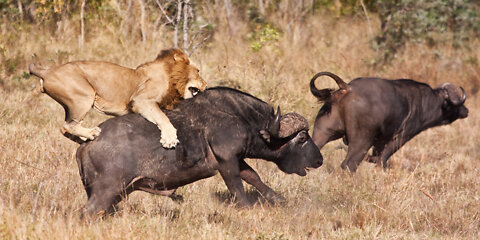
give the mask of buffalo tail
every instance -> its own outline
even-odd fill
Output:
[[[310,84],[310,90],[315,97],[321,101],[326,101],[331,98],[332,94],[335,91],[332,89],[320,89],[316,88],[315,83],[315,81],[318,77],[323,76],[328,76],[335,80],[340,89],[347,89],[348,87],[347,83],[344,82],[341,78],[334,74],[329,72],[319,72],[311,79]]]

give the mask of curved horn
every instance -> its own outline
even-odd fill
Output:
[[[456,87],[455,85],[448,83],[447,84],[443,84],[442,87],[443,88],[447,91],[447,97],[450,102],[455,106],[459,106],[463,104],[464,103],[466,99],[466,95],[465,90],[461,87]],[[461,95],[459,95],[458,90],[459,88],[461,91]]]
[[[294,113],[288,113],[282,116],[281,120],[280,129],[278,136],[280,138],[284,138],[303,130],[307,130],[307,132],[309,128],[308,126],[308,122],[304,117],[297,113],[292,112]]]
[[[462,88],[464,87],[460,87],[460,88],[462,92],[462,96],[460,100],[458,101],[453,101],[452,99],[452,104],[455,104],[453,105],[458,106],[464,104],[464,103],[466,99],[466,93],[464,89]]]
[[[272,124],[270,125],[269,130],[270,134],[273,136],[278,136],[279,131],[280,129],[281,111],[279,106],[278,106],[276,115],[274,120]]]

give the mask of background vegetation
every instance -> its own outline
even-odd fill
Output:
[[[181,12],[177,1],[151,0],[0,0],[0,219],[0,239],[315,239],[474,239],[480,237],[480,180],[478,92],[480,75],[479,2],[474,0],[391,1],[375,0],[185,0],[180,2]],[[160,50],[176,45],[186,49],[210,86],[230,86],[250,93],[287,112],[294,111],[304,115],[312,125],[320,105],[307,89],[310,78],[318,71],[331,71],[348,80],[361,76],[376,76],[388,78],[412,78],[435,86],[446,81],[463,86],[468,93],[466,105],[470,110],[470,116],[451,125],[428,130],[416,137],[391,158],[392,169],[384,171],[364,162],[354,176],[338,168],[346,153],[341,141],[330,143],[322,150],[325,160],[323,166],[304,177],[285,175],[272,164],[256,159],[249,160],[268,185],[285,196],[287,203],[278,207],[265,204],[255,191],[249,187],[249,197],[258,204],[252,208],[240,210],[228,205],[228,191],[219,175],[178,189],[185,198],[184,204],[173,203],[170,199],[137,192],[124,202],[115,216],[91,223],[83,222],[79,215],[86,198],[78,173],[74,155],[78,145],[63,137],[58,130],[63,121],[63,108],[52,99],[37,90],[38,80],[27,75],[27,65],[32,62],[48,67],[74,60],[105,60],[132,67],[154,59]],[[86,126],[97,125],[107,117],[92,111],[86,119]],[[317,87],[336,87],[332,80],[323,79]]]

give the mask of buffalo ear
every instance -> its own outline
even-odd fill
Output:
[[[268,131],[264,130],[260,130],[259,132],[262,138],[268,143],[272,142],[271,141],[271,135]]]

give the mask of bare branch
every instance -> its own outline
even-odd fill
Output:
[[[119,4],[118,0],[114,0],[117,7],[117,12],[120,17],[123,18],[122,9],[121,11],[120,2]]]
[[[370,37],[373,38],[373,32],[372,27],[369,16],[367,10],[366,6],[364,4],[363,0],[360,0],[361,5],[367,20],[368,27],[369,29]]]
[[[182,5],[182,0],[177,0],[177,16],[176,21],[174,25],[174,47],[177,48],[178,48],[178,24],[179,24],[181,19]]]
[[[17,3],[20,16],[20,18],[23,22],[23,14],[24,16],[23,12],[23,8],[22,5],[21,0],[17,0]]]
[[[189,55],[190,56],[197,48],[198,47],[211,37],[210,33],[209,35],[208,35],[199,42],[192,47]]]
[[[184,49],[185,51],[188,47],[187,45],[188,43],[188,10],[190,6],[190,4],[189,6],[190,0],[184,0],[183,13],[183,43]]]
[[[146,42],[146,38],[145,21],[145,4],[144,0],[138,0],[139,6],[140,4],[141,16],[140,25],[141,29],[142,41],[144,45]]]
[[[198,36],[199,35],[201,34],[203,29],[209,25],[210,24],[205,24],[201,26],[200,26],[198,30],[193,36],[189,42],[188,45],[187,49],[188,48],[191,46]]]
[[[161,10],[163,14],[166,18],[168,22],[168,23],[172,24],[174,23],[172,18],[170,18],[162,6],[159,2],[158,0],[155,0],[157,5],[158,5]],[[171,2],[170,0],[167,4]]]

